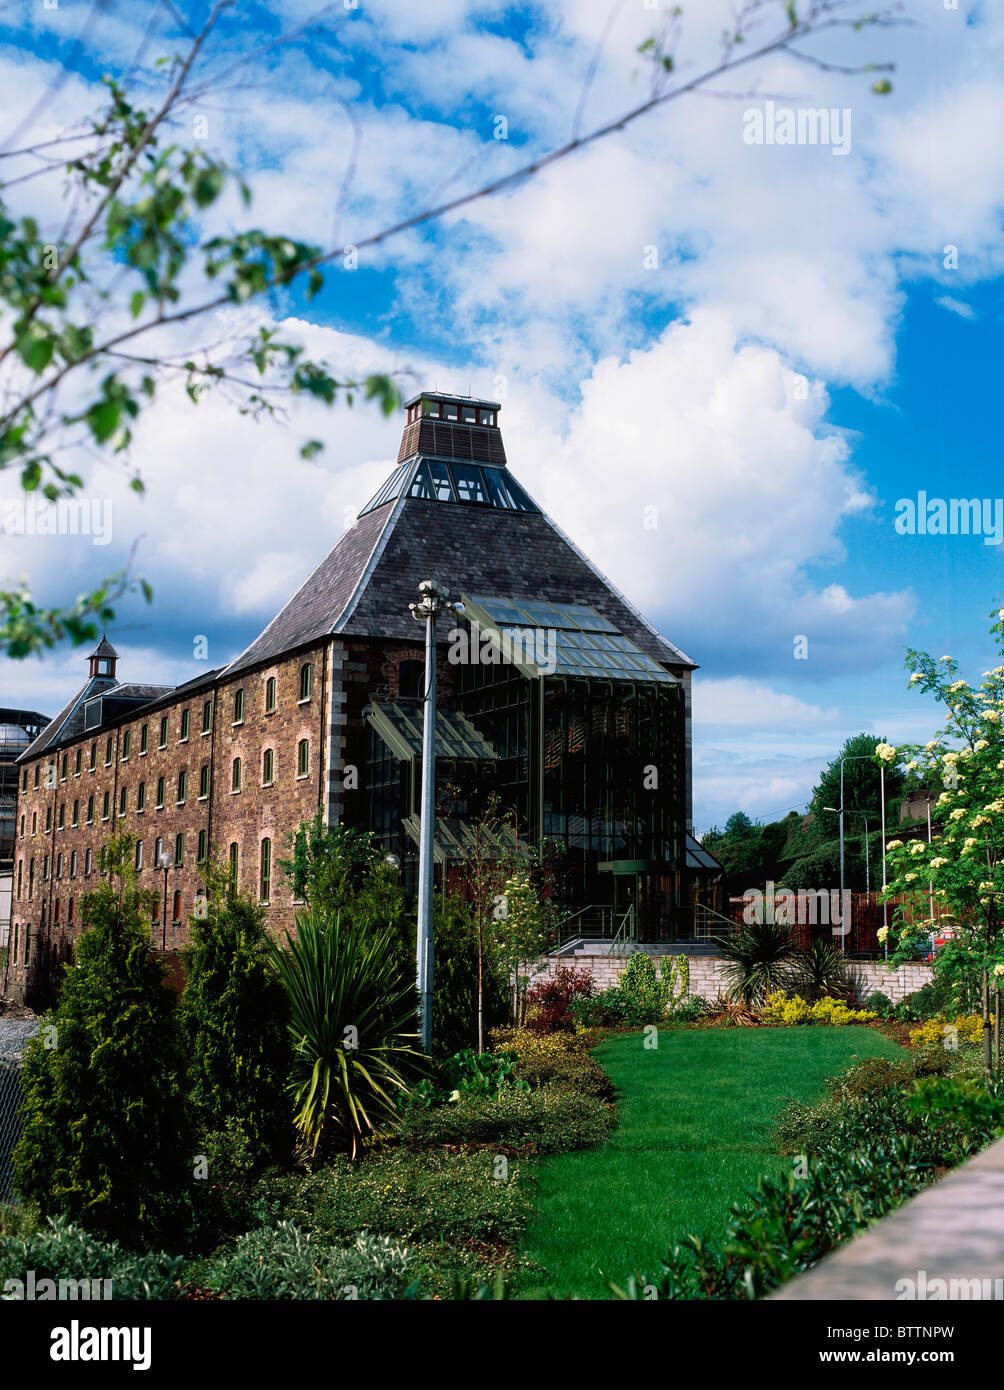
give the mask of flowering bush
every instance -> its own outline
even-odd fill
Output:
[[[877,1018],[877,1014],[873,1011],[853,1009],[831,996],[826,996],[811,1004],[797,995],[788,998],[782,991],[776,991],[769,996],[761,1014],[762,1022],[790,1026],[814,1024],[839,1025],[869,1022]]]

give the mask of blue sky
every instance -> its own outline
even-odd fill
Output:
[[[701,829],[739,807],[765,818],[804,804],[819,768],[845,737],[867,727],[894,741],[930,736],[936,712],[908,693],[902,655],[909,645],[957,655],[970,676],[992,664],[983,631],[1000,579],[1001,549],[972,536],[897,535],[894,508],[901,497],[998,497],[1002,206],[1004,202],[1004,19],[988,6],[908,1],[910,27],[816,41],[814,52],[840,63],[895,60],[894,93],[872,96],[869,79],[821,72],[781,54],[743,76],[740,99],[684,98],[519,187],[361,255],[358,270],[335,270],[316,301],[288,294],[259,309],[345,370],[410,369],[415,383],[500,396],[510,466],[564,528],[701,668],[695,691],[695,814]],[[568,140],[591,62],[596,60],[582,130],[643,100],[649,82],[636,47],[666,19],[655,2],[592,0],[513,8],[470,0],[363,0],[335,5],[297,41],[257,53],[232,83],[191,105],[208,125],[207,146],[240,166],[256,192],[252,221],[327,245],[356,124],[361,133],[356,173],[336,227],[339,242],[357,240],[440,198],[471,189]],[[156,586],[156,606],[126,605],[116,633],[124,678],[175,681],[194,676],[193,639],[206,634],[213,666],[244,648],[331,545],[392,466],[401,426],[366,409],[323,414],[304,407],[279,424],[252,426],[217,399],[193,408],[167,391],[138,431],[133,455],[149,486],[145,502],[129,496],[120,470],[85,459],[91,494],[114,501],[115,539],[105,548],[74,538],[0,536],[2,578],[30,572],[44,600],[82,589],[120,562],[141,533],[138,565]],[[34,125],[51,135],[98,105],[101,72],[128,72],[146,25],[152,37],[134,81],[151,102],[160,90],[151,59],[181,44],[169,10],[110,4],[75,49],[86,5],[60,0],[58,10],[16,4],[0,13],[0,83],[9,127],[61,76]],[[744,143],[744,114],[771,98],[778,105],[840,109],[854,118],[849,151]],[[200,84],[315,12],[300,0],[231,9],[195,78]],[[1,700],[54,712],[80,682],[79,653],[4,669]],[[708,0],[685,8],[676,64],[688,76],[714,60],[726,5]],[[11,204],[55,226],[65,210],[57,178],[11,190]],[[317,463],[297,459],[298,442],[319,434],[328,445]],[[216,335],[243,328],[237,314],[213,321]],[[235,225],[241,214],[233,204],[215,213],[217,225]],[[206,9],[179,2],[176,11],[197,20]],[[794,659],[796,637],[807,638],[808,659]]]

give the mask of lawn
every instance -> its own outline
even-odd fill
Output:
[[[622,1284],[635,1267],[655,1273],[658,1260],[670,1244],[689,1234],[719,1237],[730,1206],[764,1172],[780,1173],[787,1161],[773,1153],[769,1135],[775,1117],[788,1099],[813,1100],[827,1077],[838,1074],[858,1058],[895,1055],[902,1049],[874,1028],[820,1027],[710,1030],[677,1029],[661,1032],[658,1049],[644,1050],[642,1033],[627,1033],[608,1038],[594,1052],[618,1090],[618,1128],[602,1147],[541,1159],[536,1166],[535,1215],[527,1231],[523,1251],[546,1271],[549,1288],[581,1297],[609,1297],[608,1278]]]

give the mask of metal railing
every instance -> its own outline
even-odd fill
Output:
[[[722,914],[704,904],[699,903],[694,905],[693,931],[695,940],[709,941],[716,937],[731,936],[737,925],[733,919]]]
[[[21,1136],[23,1127],[19,1112],[23,1099],[21,1080],[21,1061],[18,1057],[0,1056],[0,1203],[10,1202],[13,1196],[13,1171],[12,1154]]]

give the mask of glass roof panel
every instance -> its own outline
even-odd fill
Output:
[[[474,465],[452,463],[452,473],[459,501],[487,504],[491,501],[487,490],[483,469]]]

